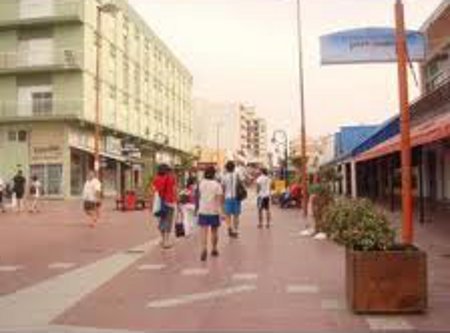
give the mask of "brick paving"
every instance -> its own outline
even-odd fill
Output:
[[[417,241],[429,253],[429,271],[430,309],[427,314],[408,316],[362,316],[351,313],[345,303],[344,268],[344,250],[331,242],[300,237],[299,232],[306,223],[297,210],[275,211],[274,226],[271,230],[256,229],[255,211],[250,207],[243,217],[241,238],[237,240],[229,240],[222,229],[220,244],[221,256],[201,263],[197,236],[179,240],[171,251],[163,251],[157,248],[146,254],[97,289],[69,308],[52,322],[48,330],[92,328],[110,330],[150,331],[165,330],[222,330],[331,331],[338,332],[355,331],[404,330],[444,331],[450,329],[450,258],[446,257],[450,236],[445,224],[435,223],[417,227]],[[0,296],[88,264],[156,237],[154,226],[150,228],[143,223],[148,219],[148,212],[122,213],[112,211],[111,206],[105,210],[105,223],[93,231],[83,225],[78,203],[50,203],[47,211],[32,221],[26,216],[0,215],[0,266],[23,266],[16,271],[0,273]],[[77,265],[58,269],[49,269],[48,265],[55,263],[73,263]]]
[[[144,224],[148,219],[148,212],[114,212],[112,202],[105,202],[105,206],[102,210],[102,217],[101,222],[96,229],[89,229],[79,201],[67,202],[43,202],[43,212],[36,214],[23,213],[19,214],[11,212],[0,214],[0,296],[8,294],[20,289],[57,275],[88,264],[110,255],[117,251],[142,243],[155,236],[155,228],[149,228]],[[19,266],[18,271],[2,272],[1,267]]]

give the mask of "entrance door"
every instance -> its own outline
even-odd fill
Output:
[[[431,151],[427,152],[427,168],[428,180],[429,196],[431,201],[435,201],[437,198],[437,183],[436,179],[437,167],[437,157],[435,152],[434,151]]]
[[[444,198],[449,201],[450,201],[450,151],[448,150],[445,151],[444,160]]]

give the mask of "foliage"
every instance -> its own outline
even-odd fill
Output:
[[[326,232],[326,225],[324,220],[325,212],[329,206],[334,202],[334,198],[332,192],[327,184],[321,184],[314,184],[310,186],[309,191],[313,197],[312,206],[313,214],[315,222],[315,227],[316,231],[321,232]]]
[[[338,243],[355,250],[368,251],[379,251],[389,249],[393,247],[395,238],[395,232],[385,215],[376,209],[372,202],[364,199],[342,199],[337,201],[332,205],[328,207],[324,218],[328,235],[332,239]]]

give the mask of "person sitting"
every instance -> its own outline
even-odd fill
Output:
[[[284,208],[295,207],[299,206],[301,201],[301,189],[299,184],[298,183],[294,183],[290,185],[290,186],[282,195],[280,199],[280,208]]]

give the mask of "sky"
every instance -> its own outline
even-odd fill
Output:
[[[291,136],[298,133],[300,125],[298,64],[298,47],[296,21],[296,0],[128,0],[180,60],[188,67],[194,78],[193,97],[220,102],[240,102],[255,106],[259,114],[267,119],[271,130],[280,128],[288,130]],[[303,45],[305,76],[306,127],[309,136],[315,137],[332,133],[338,130],[338,126],[379,123],[398,112],[397,83],[397,70],[395,64],[320,66],[319,37],[324,34],[346,29],[369,26],[394,26],[394,0],[301,0],[302,10]],[[408,29],[418,29],[443,0],[404,0],[406,13],[406,24]],[[410,99],[418,97],[418,89],[411,79]]]

